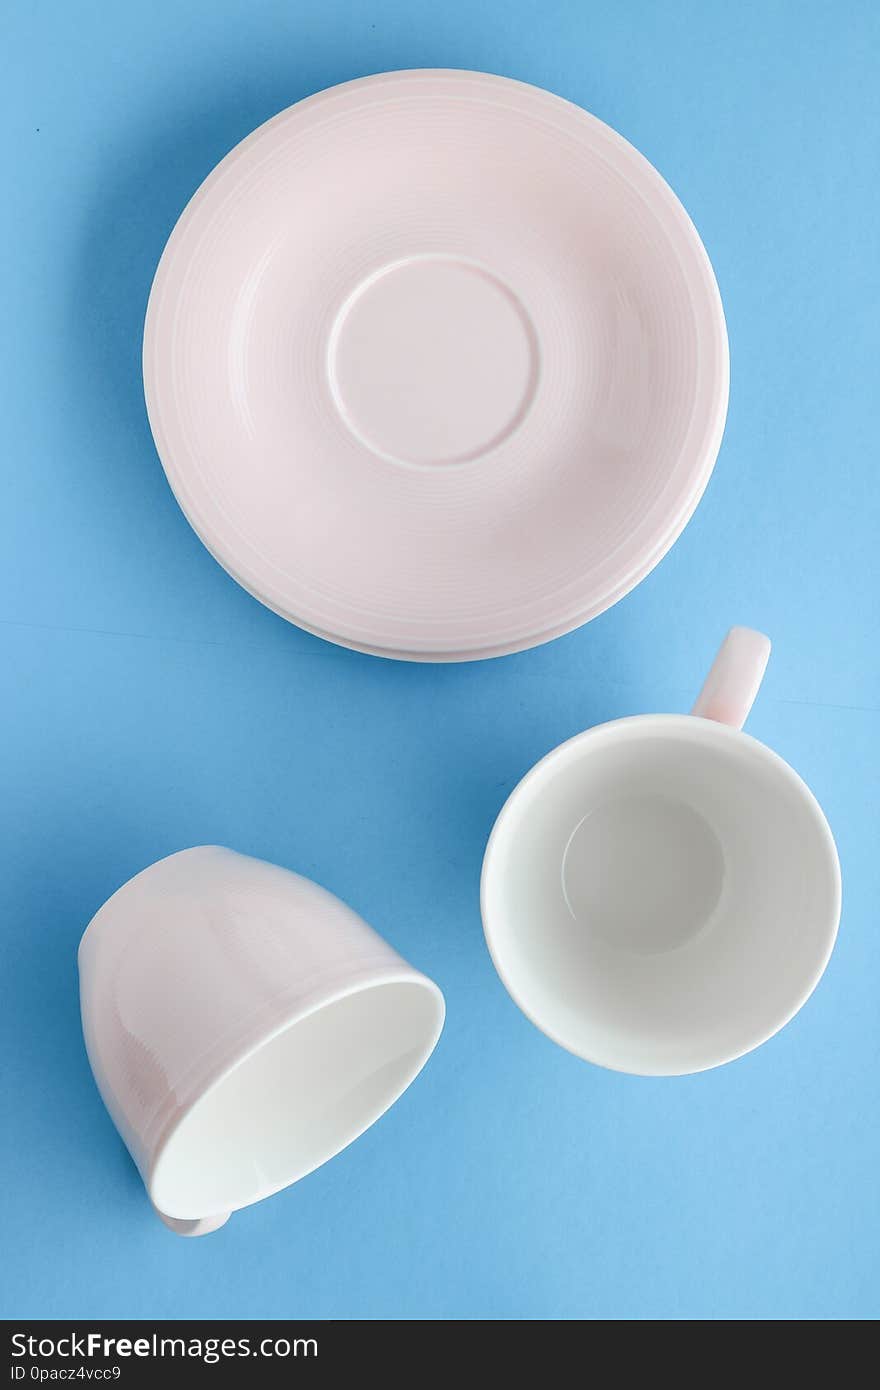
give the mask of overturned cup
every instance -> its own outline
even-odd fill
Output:
[[[279,1191],[327,1161],[365,1131],[397,1100],[428,1060],[444,1024],[444,1001],[438,986],[410,966],[354,912],[329,892],[293,872],[217,847],[197,847],[173,855],[145,869],[117,891],[92,918],[79,947],[82,1020],[87,1052],[100,1093],[142,1175],[152,1204],[165,1224],[181,1235],[202,1235],[223,1225],[231,1212]]]

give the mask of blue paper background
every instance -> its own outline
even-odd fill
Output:
[[[36,0],[6,8],[2,65],[2,479],[0,705],[3,1001],[2,1314],[21,1317],[864,1318],[880,1315],[878,815],[878,204],[880,7],[865,3],[447,0],[441,7],[408,0],[165,0],[120,4]],[[689,529],[651,577],[602,619],[548,647],[495,662],[436,668],[363,658],[308,637],[257,605],[208,556],[178,510],[154,453],[140,393],[140,332],[151,275],[178,211],[218,159],[258,123],[308,92],[364,73],[414,65],[488,69],[549,87],[608,120],[655,162],[689,208],[713,259],[727,310],[733,364],[730,418],[716,473]],[[822,802],[840,843],[845,908],[838,947],[820,989],[794,1023],[760,1052],[717,1072],[672,1082],[621,1077],[584,1065],[547,1042],[515,1009],[494,974],[481,939],[477,887],[483,843],[508,790],[539,754],[594,721],[650,709],[687,709],[723,631],[733,621],[765,628],[776,649],[749,727],[800,770]],[[178,1241],[158,1224],[91,1081],[79,1030],[74,947],[101,900],[148,861],[197,842],[222,842],[304,871],[339,892],[445,989],[446,1035],[422,1078],[372,1131],[326,1167],[202,1241]]]

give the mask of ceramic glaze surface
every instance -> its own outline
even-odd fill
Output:
[[[233,150],[195,194],[168,243],[153,285],[145,331],[144,380],[150,419],[162,462],[183,510],[213,554],[254,595],[299,625],[346,645],[401,658],[455,660],[512,652],[560,634],[605,610],[648,573],[682,531],[706,485],[719,447],[727,406],[727,341],[720,299],[706,252],[680,203],[650,164],[608,126],[571,104],[529,85],[477,73],[426,70],[378,75],[331,89],[284,111]]]
[[[569,741],[544,758],[516,788],[498,818],[485,855],[482,886],[483,922],[492,959],[514,1000],[549,1036],[579,1056],[613,1069],[649,1075],[675,1075],[707,1069],[744,1054],[777,1032],[806,1001],[826,967],[836,936],[840,910],[840,873],[834,841],[821,809],[799,776],[772,751],[740,731],[767,664],[769,641],[754,631],[737,627],[728,634],[698,699],[696,709],[722,711],[732,723],[701,715],[636,716],[599,726]]]
[[[420,464],[460,463],[478,459],[510,437],[531,406],[537,384],[538,351],[533,327],[522,305],[500,281],[477,265],[453,257],[427,256],[409,259],[370,276],[343,307],[331,333],[329,367],[334,400],[351,429],[366,447],[392,462]]]
[[[83,937],[79,952],[82,1017],[87,1050],[99,1089],[164,1222],[183,1235],[203,1234],[222,1224],[229,1213],[296,1181],[350,1143],[387,1109],[422,1068],[443,1025],[443,998],[435,985],[406,964],[359,916],[326,890],[290,871],[216,847],[198,847],[161,860],[125,884],[96,914]]]
[[[657,953],[682,944],[706,925],[721,895],[724,876],[724,857],[717,838],[707,821],[684,801],[677,801],[659,791],[616,796],[597,803],[575,826],[562,858],[562,889],[571,916],[585,931],[598,933],[613,945],[640,952]]]

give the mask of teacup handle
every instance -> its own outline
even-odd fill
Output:
[[[154,1206],[154,1210],[165,1226],[178,1235],[190,1237],[205,1235],[222,1227],[229,1219],[230,1213],[224,1213],[200,1219],[189,1220],[169,1217]]]
[[[770,638],[756,630],[744,627],[732,627],[726,636],[710,669],[691,713],[696,716],[709,719],[741,729],[747,718],[763,678],[771,650]]]

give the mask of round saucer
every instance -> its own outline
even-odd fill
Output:
[[[170,484],[192,525],[219,562],[256,597],[293,622],[343,646],[407,660],[466,660],[519,650],[560,635],[607,609],[651,571],[682,530],[704,490],[719,448],[728,402],[727,340],[719,294],[705,250],[683,207],[653,167],[623,138],[581,109],[536,87],[476,72],[421,70],[377,75],[327,90],[284,111],[237,146],[208,177],[177,222],[157,270],[144,327],[144,384],[151,426]]]

